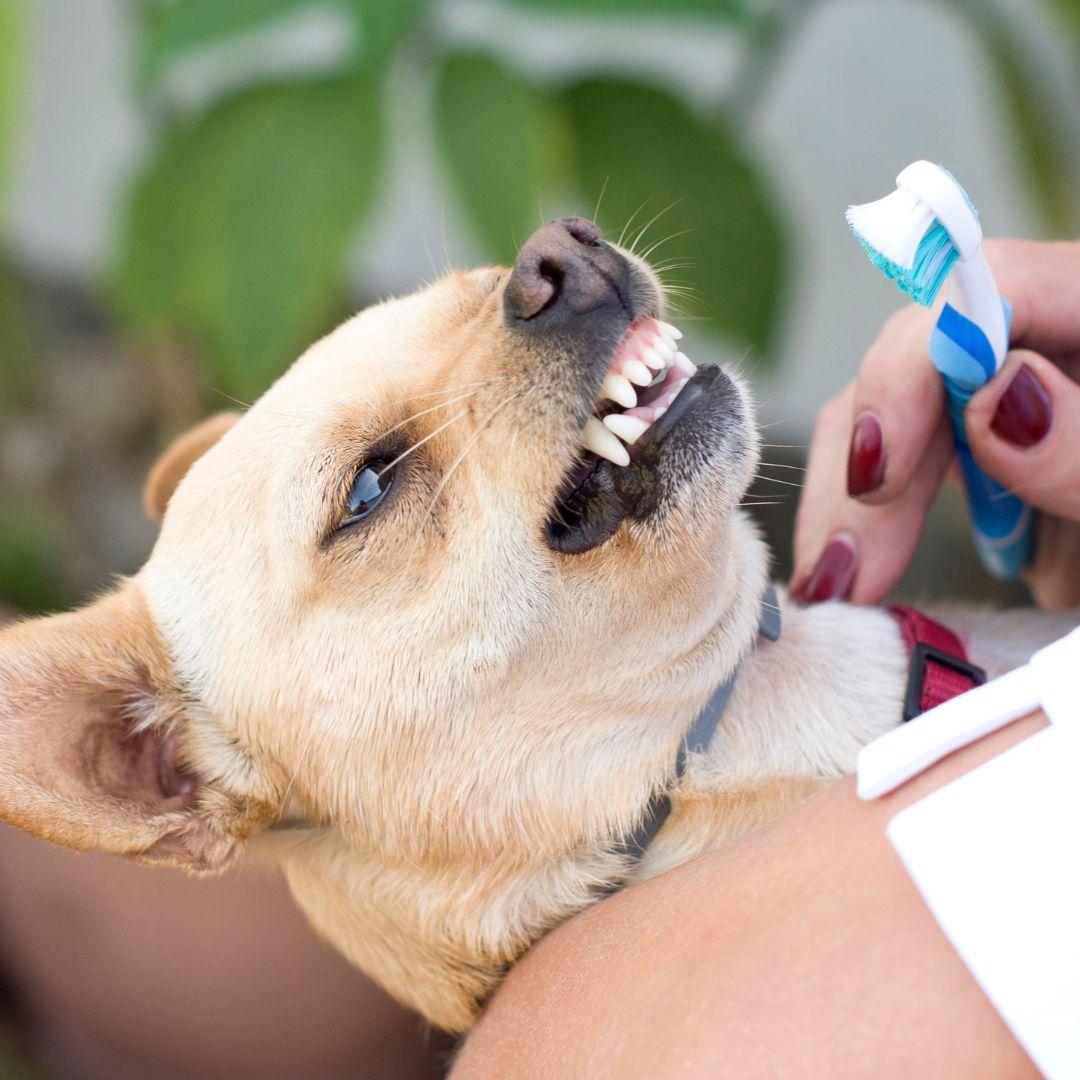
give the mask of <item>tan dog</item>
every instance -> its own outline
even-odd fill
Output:
[[[0,816],[59,844],[215,873],[250,841],[280,864],[313,924],[354,962],[439,1026],[463,1030],[505,970],[539,935],[596,899],[608,883],[649,876],[744,832],[851,769],[858,747],[897,722],[907,660],[889,616],[836,604],[787,612],[783,640],[754,649],[758,607],[767,576],[767,552],[738,506],[757,466],[758,442],[745,386],[715,367],[695,373],[660,323],[663,296],[649,268],[599,239],[592,225],[575,219],[547,225],[524,246],[512,272],[492,268],[452,275],[413,296],[368,309],[319,342],[242,419],[219,416],[180,441],[156,468],[146,491],[163,529],[146,568],[85,611],[20,624],[0,635]],[[733,698],[707,753],[695,755],[674,792],[674,812],[640,865],[629,864],[617,844],[641,819],[651,795],[670,784],[679,740],[716,686],[745,658]],[[975,659],[998,671],[1021,661],[1068,624],[1017,615],[953,623],[971,635]]]

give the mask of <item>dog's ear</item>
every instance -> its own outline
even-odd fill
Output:
[[[17,623],[0,633],[0,818],[39,837],[77,850],[99,850],[149,862],[168,863],[198,874],[218,870],[230,861],[246,832],[244,809],[182,767],[182,749],[186,723],[185,707],[140,589],[131,584],[81,611]]]
[[[144,508],[151,519],[160,523],[170,500],[177,487],[192,465],[210,449],[240,418],[240,414],[234,411],[226,411],[209,418],[176,439],[160,457],[152,467],[144,487],[143,498]]]

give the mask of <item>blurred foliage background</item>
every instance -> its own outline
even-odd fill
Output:
[[[368,247],[425,247],[430,277],[450,254],[429,227],[389,237],[379,218],[412,157],[427,158],[444,235],[448,216],[468,258],[506,261],[544,215],[596,212],[608,233],[654,253],[704,354],[750,357],[755,377],[792,411],[778,422],[772,460],[798,465],[813,412],[850,372],[885,301],[875,299],[839,361],[808,377],[797,326],[808,275],[821,275],[804,196],[797,206],[782,147],[763,154],[760,114],[802,43],[824,19],[897,9],[897,4],[816,0],[496,0],[478,5],[430,0],[117,0],[107,6],[123,29],[121,87],[141,132],[139,151],[118,166],[105,255],[89,274],[71,274],[6,241],[0,254],[0,599],[31,611],[58,606],[102,584],[109,571],[134,569],[152,538],[136,507],[141,474],[154,451],[185,425],[231,398],[250,402],[317,336],[390,285],[369,268]],[[1036,234],[1067,235],[1077,231],[1075,52],[1080,36],[1079,0],[1041,0],[1019,7],[987,0],[905,1],[900,5],[978,54],[980,100],[1008,157],[991,162],[1023,192],[1021,222]],[[56,3],[0,0],[0,197],[9,193],[35,112],[25,104],[37,83],[66,78],[63,69],[34,68],[38,35],[57,33]],[[870,81],[849,86],[869,128],[917,126],[936,91],[922,48],[899,60],[909,71],[913,113],[908,117]],[[890,175],[912,155],[899,151],[880,163],[874,188],[832,190],[808,209],[837,229],[844,202],[884,191]],[[777,479],[760,483],[780,509],[763,511],[783,561],[794,497]],[[952,163],[950,131],[962,158],[987,132],[964,130],[960,114],[927,141]],[[959,513],[952,509],[937,548],[970,564]],[[891,41],[864,31],[843,42],[836,55],[888,53]],[[668,52],[676,70],[643,60],[642,33]],[[584,27],[592,45],[567,65],[559,60]],[[939,111],[950,113],[952,85],[941,85]],[[693,40],[686,71],[680,71],[679,43]],[[836,322],[851,297],[836,291]],[[1046,63],[1047,41],[1067,65]],[[724,78],[710,77],[710,47]],[[621,52],[625,27],[641,30]],[[839,134],[834,156],[853,151]],[[539,51],[521,47],[546,34]]]

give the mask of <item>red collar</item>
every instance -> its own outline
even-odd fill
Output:
[[[971,663],[964,645],[956,634],[930,617],[908,606],[896,605],[889,609],[896,620],[909,655],[909,671],[903,714],[905,722],[922,713],[985,682],[985,671]]]

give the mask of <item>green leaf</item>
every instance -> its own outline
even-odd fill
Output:
[[[1062,18],[1078,41],[1080,41],[1080,0],[1050,0],[1050,6],[1056,8]]]
[[[261,392],[342,310],[345,261],[357,227],[370,208],[376,185],[381,139],[375,77],[365,76],[259,88],[217,106],[189,127],[173,131],[131,194],[114,291],[120,311],[133,328],[146,334],[182,334],[201,348],[216,387],[247,400]]]
[[[364,60],[368,62],[381,59],[398,41],[403,33],[416,23],[430,0],[347,0],[359,15],[363,32],[361,48]]]
[[[559,179],[566,177],[566,134],[564,117],[550,97],[495,60],[480,55],[459,55],[448,58],[438,85],[438,119],[442,151],[449,175],[465,208],[492,257],[511,261],[517,248],[539,223],[540,207]]]
[[[16,0],[0,0],[0,197],[4,193],[15,136],[16,119],[21,96],[25,34],[22,5]]]
[[[152,85],[174,63],[207,47],[235,40],[268,27],[299,10],[315,7],[337,6],[358,23],[360,31],[360,57],[366,64],[381,58],[396,40],[399,34],[418,17],[428,0],[172,0],[168,2],[157,0],[148,8],[143,25],[139,75],[140,86]]]
[[[636,245],[640,249],[669,236],[658,247],[651,261],[686,265],[670,276],[687,281],[700,296],[699,305],[720,332],[735,340],[767,351],[775,325],[784,275],[785,247],[779,216],[766,183],[732,133],[721,123],[705,121],[662,90],[620,80],[589,80],[570,89],[564,96],[576,130],[578,168],[588,206],[603,193],[602,214],[618,230],[633,218],[635,222],[627,232],[627,243],[655,217]]]
[[[1071,235],[1077,227],[1077,207],[1069,151],[1069,135],[1060,109],[1030,46],[1017,31],[1021,28],[1014,20],[1004,18],[994,5],[979,2],[950,4],[967,19],[991,62],[993,87],[999,97],[1017,145],[1017,162],[1036,200],[1046,233],[1052,236]],[[1054,6],[1072,16],[1074,28],[1080,32],[1080,0],[1055,0]]]
[[[616,15],[621,17],[685,15],[713,17],[721,19],[743,21],[753,17],[757,6],[746,0],[511,0],[516,6],[535,9],[542,12],[559,11],[585,15]]]
[[[298,9],[310,6],[311,0],[177,0],[169,2],[156,1],[145,9],[141,31],[141,54],[139,62],[139,78],[142,85],[150,85],[174,62],[208,46],[222,43],[262,29]]]

